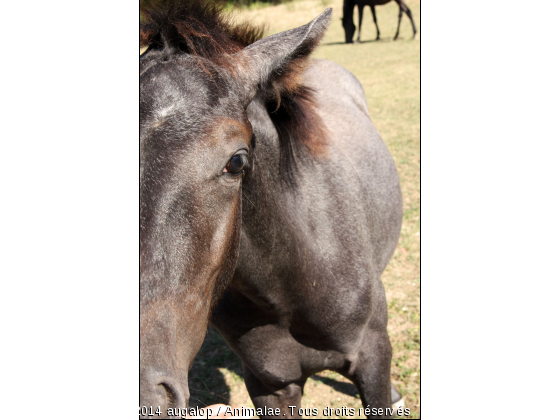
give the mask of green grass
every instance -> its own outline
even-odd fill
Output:
[[[404,205],[403,229],[396,252],[383,276],[389,310],[389,333],[393,347],[392,380],[405,398],[406,406],[412,410],[409,418],[420,418],[420,170],[420,41],[411,41],[412,31],[407,17],[403,16],[399,38],[395,43],[392,39],[396,31],[398,9],[395,3],[375,8],[382,37],[379,42],[374,42],[375,30],[369,8],[365,10],[361,44],[346,45],[340,19],[342,15],[342,0],[296,0],[277,6],[259,5],[239,11],[239,18],[267,23],[269,35],[307,23],[328,7],[335,8],[331,26],[313,57],[331,60],[340,64],[355,74],[364,87],[371,118],[392,153],[400,175]],[[215,331],[210,330],[201,351],[195,360],[189,379],[193,401],[198,400],[204,405],[218,403],[252,406],[243,384],[240,362]],[[324,372],[309,379],[301,405],[305,407],[345,406],[359,408],[361,404],[355,389],[346,379],[333,372]],[[420,31],[420,0],[408,0],[407,4],[411,10],[418,30]]]

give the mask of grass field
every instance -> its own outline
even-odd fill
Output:
[[[269,34],[300,26],[310,21],[328,7],[334,7],[333,19],[329,30],[313,56],[337,62],[355,74],[365,88],[371,118],[392,153],[399,171],[404,199],[404,218],[401,238],[394,256],[383,276],[389,308],[389,332],[393,348],[392,380],[405,398],[406,405],[411,411],[409,418],[420,418],[420,42],[412,39],[412,29],[407,17],[403,15],[399,40],[393,42],[398,16],[398,8],[395,2],[376,8],[382,39],[375,43],[375,29],[369,8],[365,10],[361,44],[346,45],[340,19],[342,15],[342,0],[297,0],[278,6],[259,6],[239,11],[239,18],[268,24]],[[191,406],[204,406],[217,403],[253,407],[244,385],[239,361],[215,330],[209,329],[207,337],[190,373]],[[356,389],[348,380],[333,372],[326,371],[312,377],[307,383],[302,403],[303,407],[362,407]],[[420,0],[408,0],[417,28],[420,33]],[[357,24],[357,9],[354,20]]]

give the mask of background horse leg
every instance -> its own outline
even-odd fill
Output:
[[[413,32],[413,39],[416,39],[416,34],[417,32],[415,26],[410,9],[403,3],[402,1],[400,7],[402,8],[409,18],[412,26]]]
[[[265,415],[259,417],[262,419],[300,419],[298,411],[301,406],[301,400],[303,392],[303,387],[305,383],[292,383],[283,388],[277,389],[272,389],[263,383],[243,364],[243,370],[246,387],[253,402],[256,409],[261,408],[280,408],[281,411],[280,416],[273,416]],[[289,406],[296,406],[293,410],[294,415],[291,414],[292,410]]]
[[[377,409],[382,408],[391,408],[391,393],[392,387],[390,379],[390,374],[392,351],[388,335],[385,331],[370,331],[367,334],[358,352],[359,356],[356,362],[339,371],[344,376],[352,381],[358,389],[362,402],[364,408],[368,407]],[[366,416],[369,418],[393,418],[388,412],[381,416]]]
[[[361,2],[358,5],[359,19],[359,23],[357,41],[355,42],[360,42],[361,36],[361,30],[363,14],[364,6]]]
[[[374,23],[377,31],[377,34],[376,41],[380,39],[380,32],[378,26],[378,25],[376,17],[375,7],[376,6],[372,5],[370,6],[372,11]]]
[[[403,2],[397,1],[397,2],[399,6],[399,13],[397,30],[394,40],[397,40],[399,33],[399,32],[401,21],[403,10],[403,6],[406,7]]]

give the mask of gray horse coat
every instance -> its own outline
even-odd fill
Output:
[[[209,318],[243,362],[245,382],[256,407],[280,407],[280,418],[298,417],[289,406],[299,407],[306,378],[325,369],[336,370],[356,383],[364,405],[374,409],[391,407],[391,347],[387,333],[387,309],[381,276],[398,242],[402,216],[402,202],[397,172],[390,154],[370,120],[363,89],[355,77],[337,64],[315,59],[299,75],[297,86],[281,81],[292,64],[306,59],[325,31],[330,17],[330,9],[308,25],[254,42],[239,50],[223,48],[226,54],[204,53],[208,36],[196,44],[201,28],[193,19],[185,43],[174,46],[165,24],[147,35],[149,47],[141,60],[141,91],[140,236],[141,240],[140,323],[141,361],[140,406],[185,407],[188,403],[187,371],[201,345]],[[194,11],[206,18],[209,12],[203,8]],[[302,147],[315,134],[321,138]]]

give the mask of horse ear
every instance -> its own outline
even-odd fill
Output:
[[[332,13],[332,8],[328,8],[324,12],[309,23],[300,27],[273,35],[260,40],[244,48],[239,54],[242,54],[242,63],[240,67],[241,96],[244,106],[248,106],[259,89],[264,89],[275,84],[275,79],[284,77],[293,69],[289,67],[302,67],[292,65],[297,61],[306,60],[309,55],[319,43],[329,24]]]

